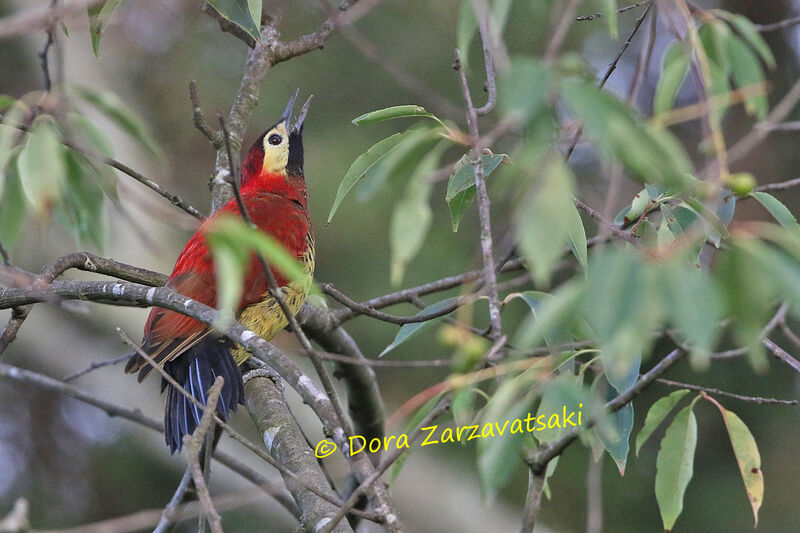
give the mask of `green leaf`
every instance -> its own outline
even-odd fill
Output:
[[[394,207],[390,223],[391,275],[391,283],[398,286],[402,281],[407,266],[423,246],[432,218],[432,212],[428,202],[433,183],[427,178],[437,167],[446,145],[440,144],[428,153],[419,164],[408,182],[404,196]]]
[[[363,114],[352,120],[352,123],[358,126],[387,120],[410,117],[424,117],[431,118],[441,123],[437,117],[431,113],[427,111],[424,107],[416,105],[399,105],[378,110]]]
[[[603,13],[607,23],[610,36],[614,39],[618,39],[618,23],[617,0],[603,0]]]
[[[734,413],[726,409],[713,398],[706,396],[712,403],[716,405],[722,414],[745,487],[751,505],[755,523],[754,527],[758,527],[758,513],[764,499],[764,481],[761,469],[761,458],[756,442],[746,424]]]
[[[561,158],[550,157],[539,177],[540,183],[538,189],[527,193],[516,213],[516,229],[520,251],[528,263],[537,284],[548,284],[553,269],[561,259],[564,247],[570,240],[570,227],[574,222],[574,215],[570,212],[575,209],[572,198],[573,186],[573,175]]]
[[[681,389],[671,393],[667,396],[662,397],[651,406],[646,416],[644,424],[637,435],[635,442],[635,452],[638,457],[641,448],[653,433],[679,402],[690,391],[686,389]]]
[[[752,21],[743,15],[735,14],[715,9],[714,13],[726,19],[733,27],[747,42],[751,47],[757,51],[761,58],[770,68],[774,68],[776,64],[775,58],[768,45]]]
[[[337,191],[335,199],[326,223],[329,223],[344,198],[356,183],[372,168],[395,150],[410,132],[406,131],[407,132],[397,133],[376,143],[363,154],[356,159],[350,167],[342,180]]]
[[[460,53],[460,57],[461,67],[467,71],[470,45],[478,29],[478,22],[474,10],[472,0],[463,0],[459,9],[456,34],[456,46]]]
[[[756,191],[750,195],[762,204],[778,222],[782,226],[793,231],[800,229],[797,220],[788,208],[776,198],[770,194],[765,192]]]
[[[547,99],[551,82],[550,70],[546,64],[531,58],[514,58],[510,69],[497,79],[498,104],[504,117],[509,117],[519,124],[526,124],[548,106]]]
[[[634,408],[632,403],[628,403],[618,410],[610,414],[610,424],[613,431],[611,435],[607,435],[602,432],[598,432],[598,436],[604,447],[616,464],[621,476],[624,476],[630,445],[630,436],[633,428],[634,420]],[[609,384],[607,400],[613,400],[620,392]]]
[[[2,190],[0,190],[0,241],[9,250],[13,250],[17,242],[25,220],[26,204],[19,178],[16,164],[11,164],[4,171],[0,171]]]
[[[66,171],[64,161],[64,152],[55,123],[50,117],[43,116],[35,122],[24,146],[17,159],[17,166],[23,191],[28,202],[39,216],[43,216],[51,210],[61,197],[66,176]]]
[[[253,17],[251,13],[251,6],[249,0],[205,0],[210,5],[224,18],[242,29],[257,42],[260,41],[260,15],[257,22]]]
[[[81,245],[88,243],[103,251],[105,245],[107,224],[106,224],[103,200],[103,193],[93,167],[79,155],[69,152],[64,152],[64,159],[66,166],[66,179],[63,196],[56,210],[56,219],[59,223],[73,234]]]
[[[570,320],[576,315],[576,308],[583,294],[583,287],[576,282],[568,282],[563,284],[552,294],[547,297],[541,297],[542,305],[531,308],[536,310],[532,323],[527,321],[518,329],[514,341],[514,345],[523,350],[535,347],[543,339],[548,345],[552,343],[559,344],[566,335],[565,329]],[[531,303],[529,296],[525,302]]]
[[[763,69],[757,57],[745,43],[737,38],[733,37],[727,40],[728,47],[727,51],[734,81],[739,88],[763,83],[765,78]],[[753,114],[760,120],[764,120],[768,112],[767,96],[763,94],[756,94],[745,99],[745,108],[747,112]]]
[[[641,179],[646,182],[678,189],[682,189],[693,183],[689,174],[691,167],[688,157],[675,138],[666,130],[644,125],[639,117],[635,115],[631,108],[610,93],[599,89],[591,83],[573,79],[562,83],[562,94],[575,114],[584,123],[584,128],[598,148],[601,154],[612,160],[619,159]]]
[[[86,86],[78,86],[73,88],[76,94],[103,114],[135,140],[139,142],[156,161],[163,164],[166,159],[163,151],[145,124],[135,111],[134,111],[112,91],[99,91]]]
[[[626,390],[637,377],[642,355],[648,352],[652,339],[651,331],[658,326],[662,312],[657,289],[657,280],[653,279],[653,274],[657,270],[646,268],[639,255],[627,248],[606,250],[594,255],[587,271],[587,287],[583,300],[583,313],[600,343],[602,364],[608,380],[617,390]]]
[[[473,397],[475,390],[474,388],[466,387],[462,387],[455,391],[452,403],[452,408],[453,416],[456,426],[463,426],[468,425],[472,419],[473,409]]]
[[[14,104],[18,100],[8,95],[0,94],[0,112],[4,112]]]
[[[534,321],[539,321],[543,306],[557,298],[551,294],[538,291],[524,291],[517,293],[513,293],[507,296],[504,303],[517,298],[522,299],[529,307]],[[571,340],[569,333],[566,329],[559,324],[555,324],[551,331],[545,332],[543,337],[547,346],[552,347],[567,343]],[[519,329],[525,331],[524,327]]]
[[[477,442],[477,464],[482,489],[488,501],[492,501],[497,493],[509,480],[511,476],[522,464],[519,454],[526,436],[526,431],[511,432],[512,421],[524,419],[532,408],[537,396],[531,391],[520,398],[521,393],[530,388],[530,382],[524,374],[514,379],[505,381],[499,388],[483,410],[482,421],[483,425],[490,424],[497,428],[494,437],[482,438]],[[503,428],[503,435],[498,435]]]
[[[664,277],[662,287],[662,296],[669,320],[682,338],[692,346],[691,360],[694,367],[699,370],[706,370],[710,363],[710,355],[720,335],[719,323],[724,317],[723,303],[715,286],[699,269],[691,267],[683,257],[664,265],[661,270]]]
[[[567,211],[570,216],[570,220],[567,226],[572,251],[581,266],[585,269],[588,265],[588,248],[585,230],[581,216],[574,204],[571,209]]]
[[[655,92],[653,103],[653,113],[658,114],[666,112],[672,109],[680,89],[683,85],[689,72],[690,58],[690,53],[686,46],[681,42],[676,40],[669,47],[665,53],[662,69]]]
[[[754,369],[759,372],[765,372],[768,367],[767,359],[761,340],[761,331],[768,320],[777,292],[777,282],[763,276],[763,259],[768,251],[766,245],[751,239],[736,239],[730,248],[720,253],[716,262],[715,281],[718,285],[718,290],[724,299],[726,310],[725,316],[733,319],[731,330],[738,345],[748,349],[748,358]]]
[[[683,508],[683,499],[686,488],[693,475],[693,466],[697,437],[697,423],[692,410],[694,403],[679,411],[662,440],[657,459],[655,486],[656,496],[665,531],[671,531]]]
[[[468,163],[466,154],[455,164],[449,180],[445,199],[449,208],[453,230],[457,231],[464,214],[472,203],[476,195],[474,171],[474,166]],[[484,172],[485,179],[496,169],[506,156],[503,154],[481,155]]]
[[[26,105],[20,101],[12,102],[10,109],[4,113],[0,127],[0,176],[13,157],[17,153],[15,149],[18,145],[19,140],[23,138],[24,134],[21,130],[16,127],[22,124],[24,117],[30,111]]]
[[[261,18],[262,16],[263,0],[247,0],[248,8],[251,17],[256,26],[260,26]]]
[[[402,326],[391,343],[378,355],[382,357],[401,344],[438,322],[441,317],[438,319],[433,319],[422,322],[410,323]],[[435,303],[418,312],[415,316],[423,316],[429,314],[435,314],[453,305],[458,299],[458,297],[451,297]]]
[[[366,172],[365,179],[361,179],[358,183],[355,190],[356,198],[359,202],[365,202],[372,198],[391,179],[403,179],[412,174],[419,162],[431,148],[431,142],[438,139],[435,130],[428,127],[414,127],[400,143],[397,148]]]
[[[108,21],[119,6],[123,0],[107,0],[100,5],[94,6],[88,9],[90,24],[90,33],[92,42],[92,46],[95,57],[99,60],[99,45],[102,34]]]

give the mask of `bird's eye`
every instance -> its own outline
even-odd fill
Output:
[[[268,141],[271,145],[277,146],[277,145],[281,144],[282,140],[283,140],[280,134],[273,134],[269,136]]]

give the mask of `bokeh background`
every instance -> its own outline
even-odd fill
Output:
[[[187,87],[195,79],[208,117],[228,108],[239,83],[247,49],[199,10],[200,0],[141,0],[123,3],[103,38],[99,62],[92,53],[86,20],[69,20],[69,38],[60,33],[57,44],[66,82],[113,90],[144,117],[154,138],[168,156],[168,165],[160,168],[128,138],[97,116],[115,146],[116,157],[206,211],[215,152],[193,125]],[[276,66],[266,75],[245,145],[276,120],[293,88],[316,95],[306,127],[306,173],[317,238],[317,280],[329,282],[358,300],[390,292],[388,220],[402,180],[390,182],[366,203],[351,194],[328,227],[323,226],[337,187],[349,164],[375,141],[405,126],[395,122],[356,127],[349,121],[364,112],[396,104],[419,103],[463,125],[463,117],[410,92],[342,35],[334,34],[322,49]],[[160,436],[72,399],[0,380],[0,516],[7,514],[17,497],[28,498],[35,529],[63,528],[165,505],[184,470],[183,458],[169,456]],[[519,526],[527,479],[523,468],[494,502],[483,501],[478,484],[473,445],[415,449],[391,490],[411,531],[515,531]],[[356,22],[356,28],[392,66],[411,73],[459,110],[462,103],[456,75],[451,71],[459,1],[385,0]],[[38,305],[3,361],[59,377],[126,351],[113,328],[120,326],[138,338],[147,313],[143,310],[85,304],[61,308]],[[752,516],[722,421],[709,405],[696,409],[700,430],[694,475],[677,528],[683,531],[750,531]],[[108,205],[109,235],[106,257],[167,273],[193,229],[192,220],[137,183],[120,176],[121,209]],[[758,531],[794,532],[800,523],[796,499],[800,485],[800,422],[798,409],[727,402],[751,428],[760,448],[767,490]],[[631,457],[623,479],[607,456],[602,465],[602,496],[605,532],[657,531],[661,527],[653,489],[657,445],[652,441],[637,458]],[[425,247],[408,270],[403,286],[410,286],[474,268],[480,264],[476,210],[469,211],[458,233],[452,233],[441,181],[432,194],[434,221]],[[564,454],[552,483],[552,500],[544,503],[540,531],[583,531],[586,520],[588,450],[576,444]],[[767,376],[756,376],[745,361],[716,362],[701,376],[682,363],[667,376],[750,395],[798,398],[798,378],[783,364],[772,362]],[[0,42],[0,92],[18,97],[43,85],[37,56],[46,36],[41,32]],[[155,379],[140,385],[117,365],[90,373],[75,383],[101,396],[161,417],[163,402]],[[552,29],[551,0],[514,1],[505,38],[510,54],[540,54]],[[796,178],[800,162],[797,133],[775,133],[733,169],[753,171],[760,183]],[[79,247],[64,230],[31,219],[13,255],[14,263],[32,272]],[[612,41],[602,20],[573,24],[565,44],[601,72],[618,51],[640,9],[620,16],[620,40]],[[376,369],[389,414],[414,394],[447,376],[446,369]],[[795,27],[765,34],[779,65],[769,73],[771,104],[778,100],[798,77],[799,30]],[[265,496],[223,517],[227,531],[292,531],[288,516]],[[311,1],[264,1],[269,10],[280,13],[279,29],[286,40],[314,30],[323,17]],[[800,12],[800,1],[735,1],[699,3],[745,14],[757,23],[780,21]],[[608,179],[590,151],[580,146],[572,162],[580,181],[581,199],[601,207]],[[360,317],[347,325],[367,356],[375,357],[393,339],[396,327]],[[430,359],[450,356],[432,332],[404,345],[392,358]],[[636,105],[648,114],[663,51],[671,36],[660,26],[652,64]],[[606,87],[613,91],[626,92],[643,38],[639,34]],[[214,492],[249,489],[247,483],[220,466],[214,470]],[[507,246],[508,204],[499,197],[493,205],[495,235]],[[733,140],[753,126],[738,107],[726,115],[724,127]],[[695,121],[673,129],[691,152],[696,152],[699,126]],[[656,385],[636,402],[637,431],[648,406],[668,390]],[[314,439],[322,436],[294,394],[286,392],[299,419]],[[0,16],[50,2],[23,0],[0,3]],[[277,476],[225,438],[221,446],[272,476]],[[258,441],[247,414],[239,413],[233,426]],[[737,218],[766,217],[751,201],[740,206]],[[800,207],[800,195],[790,192],[779,196],[795,213]],[[630,183],[621,193],[616,209],[629,202],[637,188]],[[677,105],[687,105],[696,98],[687,83]],[[274,341],[289,350],[296,350],[291,335],[283,334]],[[473,42],[473,80],[480,80],[477,43]],[[595,13],[600,2],[585,2],[580,13]],[[331,470],[341,476],[345,467],[333,460]]]

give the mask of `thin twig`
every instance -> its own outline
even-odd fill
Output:
[[[529,478],[527,495],[523,515],[523,522],[520,531],[523,533],[533,533],[541,505],[541,500],[544,489],[545,476],[544,472],[535,472],[532,468],[528,474]]]
[[[55,26],[58,22],[58,18],[54,18],[47,28],[47,40],[42,50],[39,54],[40,63],[43,74],[44,88],[45,92],[49,93],[52,88],[52,83],[48,60],[49,51],[55,40],[54,32]],[[52,11],[55,8],[58,0],[51,0],[50,7]]]
[[[573,199],[576,206],[588,214],[592,218],[600,222],[602,226],[615,236],[624,240],[636,246],[639,244],[637,238],[630,232],[623,230],[613,223],[605,218],[605,216],[582,201],[576,198]]]
[[[756,24],[754,25],[759,32],[769,32],[776,31],[795,26],[800,24],[800,16],[795,16],[778,22],[766,24]]]
[[[177,488],[172,497],[164,509],[161,518],[159,522],[152,533],[166,533],[169,526],[175,522],[178,515],[178,509],[183,500],[192,479],[192,468],[187,468]]]
[[[798,405],[798,400],[786,400],[774,398],[770,398],[747,396],[729,392],[714,388],[706,387],[660,378],[655,381],[661,384],[672,387],[688,389],[694,391],[711,393],[718,396],[722,396],[749,403],[783,405]]]
[[[561,18],[546,47],[544,57],[545,63],[552,63],[558,53],[572,23],[574,19],[576,10],[581,0],[570,0],[562,13]]]
[[[800,362],[768,338],[764,338],[762,342],[776,358],[784,362],[797,372],[800,372]]]
[[[222,140],[220,132],[213,129],[205,122],[202,107],[197,92],[197,85],[195,80],[190,80],[189,89],[190,100],[192,104],[192,112],[194,125],[211,143],[215,150],[219,150],[222,146]]]
[[[650,3],[640,17],[636,20],[630,34],[621,48],[606,70],[600,81],[598,86],[602,88],[616,69],[618,64],[622,57],[629,47],[633,39],[639,30],[644,20],[647,16],[653,4]],[[565,155],[565,160],[569,161],[583,133],[583,129],[581,126],[575,134]]]
[[[198,425],[192,435],[183,435],[183,444],[186,451],[186,455],[197,495],[203,507],[205,516],[213,533],[223,533],[220,516],[215,508],[207,486],[200,460],[200,453],[207,434],[213,430],[213,420],[218,400],[224,384],[223,376],[218,376],[211,388],[207,391],[208,397],[205,410]],[[199,519],[203,520],[203,514]]]
[[[97,369],[118,364],[130,358],[130,354],[123,354],[123,355],[107,360],[92,362],[88,367],[68,375],[62,378],[62,381],[69,382],[74,380]]]
[[[645,1],[643,2],[637,2],[617,9],[616,12],[621,14],[641,6],[648,5],[652,2],[648,1]],[[579,16],[574,19],[577,21],[589,21],[594,20],[605,16],[601,13],[595,13],[593,14]]]

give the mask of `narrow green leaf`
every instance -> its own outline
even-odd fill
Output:
[[[18,165],[11,163],[4,171],[0,171],[2,190],[0,194],[0,241],[9,251],[14,249],[19,238],[21,230],[25,221],[26,204],[17,170]]]
[[[329,223],[344,198],[352,188],[369,170],[395,150],[409,133],[409,131],[397,133],[376,143],[363,154],[356,159],[350,167],[342,180],[337,191],[335,199],[326,223]]]
[[[530,384],[520,377],[505,381],[490,400],[483,412],[482,421],[483,425],[490,424],[496,428],[493,437],[479,439],[477,445],[477,461],[482,490],[489,502],[493,501],[497,493],[509,480],[514,471],[521,466],[520,452],[526,436],[521,424],[512,433],[512,424],[514,420],[522,420],[528,415],[537,397],[532,391],[519,398],[525,388],[530,388]],[[503,435],[498,434],[502,428]]]
[[[567,228],[572,251],[581,266],[585,269],[588,265],[588,248],[585,230],[580,214],[573,203],[568,211],[570,218]]]
[[[760,202],[779,223],[781,226],[794,231],[800,229],[797,219],[785,205],[776,198],[770,194],[765,192],[756,191],[750,195]]]
[[[600,90],[592,83],[574,79],[566,81],[562,84],[562,94],[577,117],[583,121],[584,128],[598,148],[601,154],[612,160],[620,160],[644,181],[677,189],[682,189],[693,183],[689,174],[691,167],[688,158],[678,142],[668,131],[643,124],[640,117],[636,116],[630,107],[608,92]]]
[[[463,0],[459,9],[456,34],[456,47],[460,53],[460,59],[461,65],[467,72],[470,45],[478,30],[478,24],[473,5],[472,0]]]
[[[103,200],[103,192],[99,185],[98,177],[94,173],[93,167],[82,157],[74,153],[63,151],[66,173],[63,195],[55,213],[57,222],[73,234],[81,245],[89,243],[98,249],[103,250],[105,246],[107,228]]]
[[[107,0],[100,5],[90,7],[88,11],[90,22],[90,32],[93,51],[96,58],[99,59],[99,47],[101,37],[109,20],[123,0]]]
[[[43,216],[51,210],[61,197],[66,176],[66,171],[64,161],[64,153],[55,124],[50,117],[41,117],[35,122],[24,146],[17,159],[17,164],[19,176],[26,199],[39,216]]]
[[[624,476],[628,456],[630,447],[630,437],[634,423],[634,410],[633,403],[629,403],[610,415],[610,421],[613,431],[611,435],[607,435],[602,432],[596,432],[605,449],[615,462],[621,476]],[[609,385],[607,399],[612,400],[619,394],[618,390]]]
[[[617,0],[603,0],[603,11],[611,38],[616,39],[618,38],[618,25]]]
[[[637,435],[635,442],[635,452],[638,457],[641,448],[669,414],[680,401],[690,391],[686,389],[681,389],[673,392],[657,400],[650,408],[646,416],[644,424]]]
[[[439,321],[441,317],[435,319],[427,320],[423,322],[411,323],[402,326],[391,343],[378,355],[382,357],[401,344],[420,333]],[[415,316],[420,316],[437,313],[447,308],[455,303],[459,297],[451,297],[435,303],[418,312]]]
[[[758,52],[762,59],[770,68],[774,68],[776,64],[775,58],[768,45],[758,30],[750,19],[742,15],[725,12],[720,10],[713,12],[722,16],[731,23],[735,30],[747,41],[750,46]]]
[[[474,167],[466,162],[466,155],[454,165],[453,172],[449,180],[445,199],[449,208],[453,230],[456,233],[463,216],[474,200],[476,193],[475,186]],[[492,155],[483,155],[482,160],[484,171],[484,178],[488,177],[499,165],[504,160],[505,154],[494,154]]]
[[[516,229],[521,253],[525,257],[537,283],[542,284],[548,283],[553,269],[561,258],[563,247],[570,239],[570,223],[574,220],[571,212],[574,208],[572,199],[573,183],[572,173],[560,158],[551,157],[541,173],[539,187],[533,191],[529,191],[521,204],[517,209],[516,217]]]
[[[697,370],[706,370],[710,363],[710,355],[720,335],[719,323],[724,317],[724,306],[717,289],[709,279],[698,269],[692,267],[682,258],[664,265],[661,270],[663,276],[662,295],[668,318],[679,334],[692,347],[691,362]]]
[[[666,112],[672,109],[676,98],[688,75],[690,62],[690,53],[684,44],[679,41],[674,41],[669,47],[665,53],[662,69],[656,88],[653,103],[653,113],[658,114]]]
[[[655,486],[656,496],[665,531],[671,531],[683,508],[683,499],[686,488],[693,475],[693,464],[697,438],[697,422],[692,410],[693,404],[684,408],[677,414],[662,440],[657,459]]]
[[[506,72],[501,74],[497,81],[498,105],[503,116],[512,118],[516,122],[523,125],[528,123],[548,106],[547,99],[551,83],[551,76],[549,68],[545,63],[528,57],[514,59],[510,69]]]
[[[17,148],[20,140],[24,138],[24,133],[16,127],[22,123],[23,119],[30,111],[28,107],[21,101],[15,101],[3,116],[0,125],[0,176],[12,158],[16,153],[15,148]]]
[[[727,52],[734,82],[738,88],[764,83],[765,78],[764,71],[757,57],[745,43],[735,36],[727,40]],[[745,99],[745,108],[747,112],[753,114],[760,120],[764,120],[768,112],[767,96],[763,94],[756,94]]]
[[[135,140],[139,142],[155,160],[161,164],[166,160],[164,153],[141,118],[117,95],[110,91],[99,91],[86,86],[73,87],[74,92],[81,98],[102,113]]]
[[[391,281],[393,285],[399,285],[402,281],[406,268],[422,247],[432,220],[432,211],[429,204],[429,198],[433,183],[427,178],[437,168],[441,156],[446,146],[442,143],[429,152],[421,161],[410,178],[403,197],[394,207],[390,223],[391,275]]]
[[[238,26],[256,41],[260,41],[260,15],[257,22],[255,21],[251,13],[251,8],[249,0],[206,0],[222,17]]]
[[[433,119],[441,123],[437,117],[431,113],[427,111],[424,107],[416,105],[399,105],[378,110],[363,114],[352,120],[352,123],[358,126],[393,119],[411,117],[425,117]]]
[[[705,396],[719,409],[722,414],[745,487],[755,520],[754,528],[758,526],[758,513],[764,499],[764,480],[761,468],[761,457],[755,439],[745,423],[734,413],[726,409],[710,396]]]

